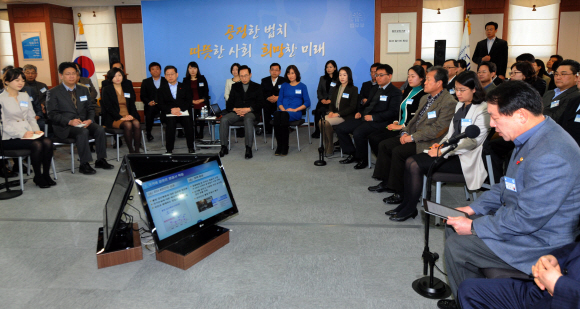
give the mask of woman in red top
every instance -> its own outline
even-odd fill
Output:
[[[200,72],[197,62],[190,62],[187,68],[186,75],[183,81],[183,86],[188,93],[188,97],[192,99],[192,104],[190,109],[190,113],[193,112],[195,120],[201,116],[201,109],[205,106],[209,106],[209,96],[208,98],[209,90],[207,80]],[[204,122],[197,123],[197,120],[194,124],[195,133],[196,138],[202,139],[203,137]],[[198,132],[195,127],[200,127]]]

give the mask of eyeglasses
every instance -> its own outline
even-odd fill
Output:
[[[572,73],[561,73],[555,72],[554,75],[554,77],[558,77],[562,76],[562,77],[570,75],[576,75]]]
[[[469,88],[461,88],[463,89],[454,88],[455,92],[457,93],[461,93],[465,92],[469,90]]]
[[[77,76],[77,73],[65,73],[62,75],[69,77],[73,76]]]
[[[375,74],[375,77],[382,77],[387,75],[389,74]]]
[[[513,76],[523,72],[519,71],[512,71],[511,73],[510,71],[510,76]]]

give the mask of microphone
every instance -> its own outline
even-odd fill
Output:
[[[447,141],[443,143],[440,147],[442,148],[455,144],[457,144],[461,139],[466,138],[476,138],[480,133],[480,129],[478,126],[474,125],[469,125],[465,130],[463,133],[459,134],[456,136],[452,137]]]

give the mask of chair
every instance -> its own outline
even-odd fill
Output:
[[[261,112],[262,116],[262,121],[258,122],[257,125],[258,126],[262,126],[263,130],[263,135],[264,143],[267,143],[266,131],[265,122],[266,120],[264,115],[264,111],[263,108]]]
[[[289,126],[294,128],[296,132],[298,148],[299,151],[301,151],[300,144],[298,128],[306,123],[308,123],[308,131],[309,143],[311,144],[310,121],[310,115],[309,108],[306,108],[306,116],[307,120],[305,121],[304,117],[300,119],[289,123]],[[272,138],[272,144],[271,148],[274,149],[274,140],[275,138]],[[273,127],[272,132],[272,136],[274,137],[275,133]],[[271,124],[273,124],[273,121],[271,121]]]
[[[71,173],[75,174],[75,166],[74,151],[74,147],[76,143],[76,139],[71,138],[61,139],[55,138],[51,138],[53,145],[57,146],[66,145],[70,145],[71,163]],[[93,138],[89,138],[89,143],[95,141],[95,139]]]
[[[0,157],[0,159],[18,158],[19,174],[20,187],[23,192],[24,190],[24,182],[22,170],[23,170],[23,161],[22,163],[23,158],[27,157],[28,163],[27,175],[30,176],[31,167],[32,169],[30,156],[31,152],[29,149],[18,149],[16,150],[4,150],[4,157]],[[51,166],[53,171],[54,178],[56,181],[57,177],[54,161],[54,157],[51,162]]]

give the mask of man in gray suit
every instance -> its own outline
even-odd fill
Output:
[[[580,71],[580,63],[574,60],[567,59],[561,62],[554,74],[554,81],[557,88],[546,92],[543,97],[543,101],[544,115],[549,116],[558,122],[562,116],[569,102],[574,101],[580,96],[580,93],[576,84],[579,78],[578,76]]]
[[[78,71],[74,63],[70,62],[64,62],[59,65],[59,73],[62,83],[48,91],[47,100],[47,105],[48,117],[52,123],[54,134],[58,139],[75,138],[81,164],[79,171],[84,174],[95,174],[96,172],[88,163],[93,160],[89,147],[89,135],[94,137],[97,151],[97,160],[95,163],[95,168],[111,169],[115,167],[107,163],[106,158],[106,139],[104,128],[94,122],[95,113],[94,107],[91,103],[90,94],[87,87],[77,86]]]
[[[515,146],[505,177],[469,206],[457,208],[472,217],[449,217],[447,221],[445,252],[445,262],[451,290],[456,298],[459,284],[466,279],[482,277],[480,269],[493,268],[516,270],[530,274],[532,267],[540,257],[573,242],[580,232],[578,228],[580,212],[580,149],[574,140],[552,118],[542,115],[542,103],[536,91],[527,83],[520,81],[511,81],[502,84],[487,95],[488,110],[491,119],[490,124],[504,140],[513,141]],[[454,300],[442,300],[438,302],[438,308],[456,308]]]

